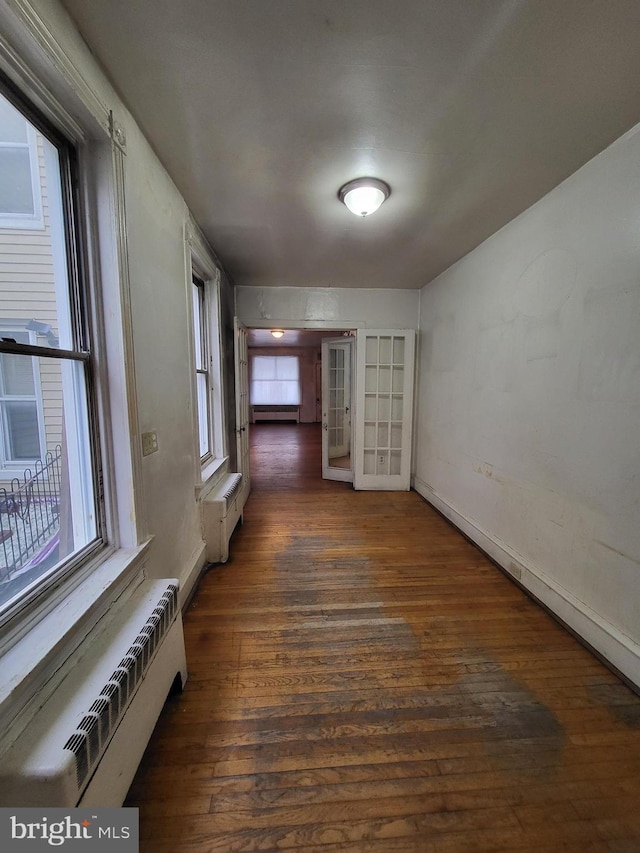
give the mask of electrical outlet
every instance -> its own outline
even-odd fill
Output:
[[[520,565],[513,561],[511,561],[508,570],[513,577],[518,580],[521,580],[522,570]]]
[[[384,455],[379,455],[378,462],[379,460],[379,464],[384,464],[385,460],[385,459]]]
[[[147,456],[158,451],[158,446],[157,433],[153,431],[142,433],[142,450],[143,456]]]

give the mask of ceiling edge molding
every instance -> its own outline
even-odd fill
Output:
[[[24,42],[24,36],[28,35],[41,58],[60,75],[75,97],[106,133],[111,135],[111,112],[64,49],[54,33],[29,0],[5,0],[6,6],[13,15],[15,24],[11,29],[17,40]],[[34,86],[41,99],[44,91],[42,84],[37,85],[32,69],[28,68],[29,78],[28,83]],[[80,129],[78,123],[72,120],[77,133]],[[24,61],[20,58],[20,64],[26,69]]]

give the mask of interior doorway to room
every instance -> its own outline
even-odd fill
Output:
[[[263,348],[254,347],[250,356],[250,370],[255,370],[257,387],[267,384],[289,390],[295,398],[271,399],[271,406],[252,405],[252,420],[294,420],[300,423],[315,423],[317,415],[317,360],[322,361],[322,418],[323,476],[328,479],[353,482],[355,488],[407,492],[411,487],[411,462],[416,331],[409,329],[368,329],[355,332],[315,331],[316,341],[308,351],[301,343],[310,331],[280,330],[275,343]],[[254,330],[253,333],[268,337],[271,330]],[[290,368],[293,361],[300,362],[300,370]],[[258,367],[263,361],[271,366],[262,370]],[[257,354],[266,351],[269,357]],[[273,363],[282,360],[281,367]]]
[[[291,329],[280,326],[281,336],[273,337],[270,329],[247,329],[247,337],[249,360],[250,388],[253,388],[252,361],[262,356],[297,358],[299,368],[300,398],[292,414],[290,405],[274,400],[272,414],[265,410],[264,400],[260,405],[250,398],[250,423],[290,420],[303,424],[319,423],[322,427],[322,459],[323,477],[353,482],[351,402],[353,351],[353,339],[348,331],[334,330]],[[331,346],[326,345],[324,341],[331,341]],[[326,349],[327,357],[322,357]]]

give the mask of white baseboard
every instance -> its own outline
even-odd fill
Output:
[[[180,585],[178,597],[178,602],[180,610],[184,612],[195,592],[199,581],[202,575],[206,562],[206,546],[204,541],[192,561],[191,567],[180,580]]]
[[[567,590],[534,566],[527,564],[505,544],[494,538],[442,498],[423,480],[414,476],[414,487],[417,492],[485,553],[510,576],[615,669],[640,691],[640,646]]]

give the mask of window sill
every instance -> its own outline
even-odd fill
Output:
[[[106,614],[117,599],[131,591],[143,580],[144,561],[148,553],[151,540],[136,548],[115,550],[94,568],[66,595],[41,618],[26,630],[1,657],[3,677],[0,687],[0,727],[4,733],[18,715],[20,728],[24,727],[32,715],[27,708],[33,712],[42,704],[55,686],[56,679],[52,677],[59,672],[65,661],[80,645],[89,633]]]
[[[210,460],[202,469],[200,482],[196,486],[195,492],[196,496],[196,500],[202,499],[218,482],[229,457],[222,457],[222,458]]]
[[[22,462],[15,462],[9,461],[5,462],[0,465],[0,480],[17,477],[23,480],[25,473],[25,469],[33,468],[38,460],[26,460]]]

